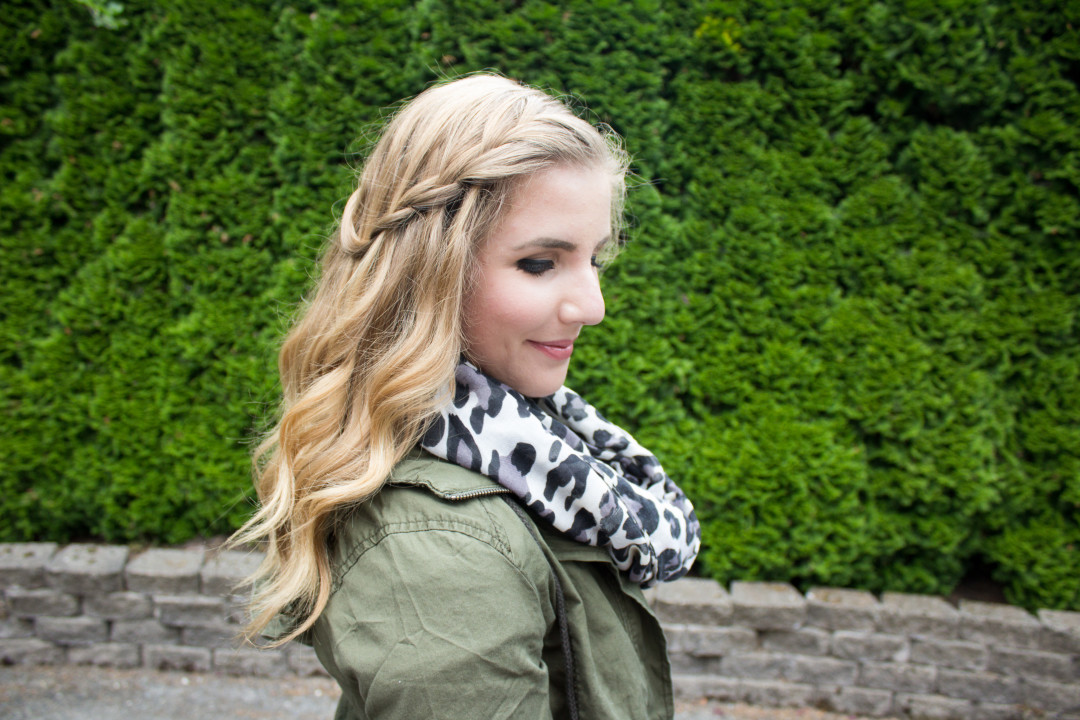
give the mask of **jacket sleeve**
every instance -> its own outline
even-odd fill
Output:
[[[548,672],[542,657],[545,636],[553,618],[548,587],[529,578],[494,538],[477,537],[476,529],[447,527],[443,529],[396,528],[367,550],[345,574],[329,608],[328,629],[333,658],[342,676],[350,678],[362,706],[359,716],[389,720],[502,718],[551,719]]]

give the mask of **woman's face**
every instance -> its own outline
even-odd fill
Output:
[[[531,398],[550,395],[564,383],[574,343],[583,326],[598,324],[605,314],[595,257],[611,238],[611,175],[598,168],[557,166],[525,178],[511,195],[510,208],[477,252],[475,283],[465,298],[463,317],[467,357],[487,374]]]

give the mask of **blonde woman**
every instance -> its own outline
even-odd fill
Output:
[[[685,575],[698,552],[699,530],[691,505],[650,453],[563,384],[579,332],[605,317],[597,267],[615,248],[627,160],[610,133],[602,133],[546,94],[500,77],[478,75],[433,87],[410,102],[390,121],[368,159],[323,258],[317,288],[282,347],[279,364],[284,392],[281,420],[257,453],[259,511],[237,537],[269,545],[248,633],[309,642],[343,690],[337,718],[610,718],[671,718],[673,707],[664,639],[640,588]]]

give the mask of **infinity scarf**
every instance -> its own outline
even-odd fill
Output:
[[[428,427],[420,446],[437,457],[490,477],[512,492],[539,520],[577,542],[605,548],[618,568],[634,582],[646,587],[683,576],[692,565],[700,546],[700,527],[689,499],[664,472],[658,460],[622,429],[603,418],[595,408],[565,386],[548,397],[532,400],[486,375],[465,360],[457,367],[455,396]]]

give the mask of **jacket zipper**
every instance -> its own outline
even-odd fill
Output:
[[[483,488],[475,490],[467,491],[457,494],[449,495],[445,495],[446,499],[454,501],[471,499],[491,495],[506,494],[510,492],[507,488],[499,487],[495,488]]]

